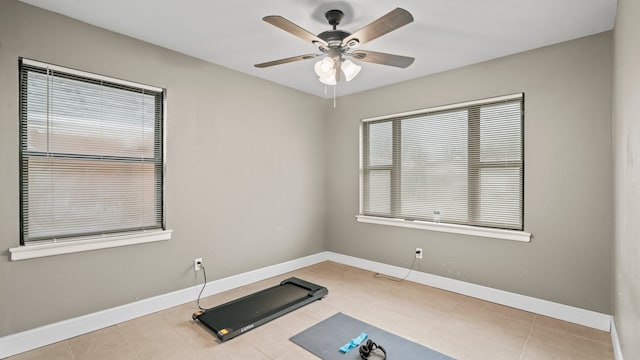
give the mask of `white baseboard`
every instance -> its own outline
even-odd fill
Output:
[[[611,319],[611,335],[612,343],[614,354],[614,359],[617,360],[623,360],[623,356],[621,348],[620,341],[615,324],[615,319],[613,316]]]
[[[609,315],[552,302],[518,294],[461,281],[417,271],[412,271],[408,276],[407,280],[492,302],[542,315],[609,332],[611,324],[611,316]],[[408,269],[331,252],[329,252],[329,260],[391,276],[402,278],[406,276]]]
[[[0,338],[0,359],[38,348],[126,321],[193,301],[197,298],[202,286],[198,285],[184,289],[127,304],[113,308],[47,325]],[[202,296],[208,296],[305,267],[328,260],[327,252],[323,252],[301,258],[213,281],[208,282]]]
[[[162,295],[33,329],[0,338],[0,358],[4,358],[87,333],[195,300],[201,288],[199,285]],[[417,271],[412,271],[407,280],[492,302],[559,319],[606,331],[612,330],[612,316],[495,289]],[[328,260],[396,277],[405,277],[408,269],[331,252],[322,252],[316,254],[221,279],[208,282],[202,296],[209,296],[225,291]],[[621,356],[615,360],[623,360]]]

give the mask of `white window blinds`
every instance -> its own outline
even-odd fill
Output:
[[[22,244],[35,241],[53,241],[61,239],[163,228],[164,222],[163,197],[163,90],[33,61],[22,58],[20,65],[20,152]]]
[[[365,120],[362,125],[361,215],[374,216],[519,230],[523,230],[523,93],[508,96]]]

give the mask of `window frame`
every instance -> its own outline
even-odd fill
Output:
[[[159,220],[154,227],[146,228],[142,225],[133,230],[123,228],[110,231],[102,231],[94,233],[85,233],[57,238],[41,240],[36,239],[26,240],[24,217],[24,203],[26,194],[23,181],[26,175],[23,166],[30,152],[25,152],[24,133],[27,122],[22,113],[24,92],[28,89],[22,85],[18,86],[19,109],[19,186],[20,247],[9,249],[11,254],[11,260],[16,260],[121,246],[150,242],[170,240],[172,231],[166,229],[166,95],[166,89],[60,66],[25,58],[19,58],[19,82],[23,81],[22,76],[23,66],[44,69],[65,74],[63,77],[70,76],[77,80],[92,83],[100,82],[113,84],[114,86],[134,89],[141,92],[148,91],[155,93],[156,104],[154,106],[156,116],[154,122],[155,143],[153,156],[154,170],[154,191],[156,195],[155,206],[158,210],[157,216]],[[84,159],[92,157],[79,153],[75,153],[73,158]],[[127,162],[128,156],[122,156],[121,161]],[[69,154],[63,154],[62,157],[69,157]],[[107,156],[104,160],[111,160]]]
[[[478,236],[529,242],[532,234],[525,232],[524,213],[524,169],[525,165],[524,142],[524,92],[507,95],[482,99],[423,109],[362,119],[360,126],[359,163],[360,161],[359,211],[356,217],[358,222],[397,226]],[[467,141],[468,147],[468,161],[467,172],[476,171],[478,175],[482,168],[504,168],[518,166],[522,174],[519,209],[521,229],[506,229],[479,222],[477,216],[480,203],[477,199],[480,191],[479,176],[468,176],[468,190],[467,209],[470,220],[468,224],[444,223],[412,218],[397,217],[400,213],[400,200],[401,194],[399,190],[401,167],[401,151],[392,151],[392,161],[390,165],[369,166],[368,145],[365,133],[367,124],[371,123],[392,121],[392,140],[396,149],[400,149],[402,119],[406,119],[463,108],[477,112],[474,116],[467,114],[469,140],[473,135],[477,141]],[[481,106],[513,100],[520,99],[521,109],[520,137],[521,153],[521,161],[481,161],[479,148],[472,152],[471,146],[480,146],[480,135],[479,122],[475,122],[471,119],[480,119],[479,114]],[[367,206],[369,192],[367,188],[366,171],[390,171],[390,216],[371,212],[365,213]]]

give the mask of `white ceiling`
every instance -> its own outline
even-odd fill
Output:
[[[361,62],[362,70],[355,80],[337,84],[338,97],[540,47],[610,30],[614,24],[617,0],[402,0],[398,1],[376,0],[325,1],[317,0],[20,0],[26,3],[74,18],[113,31],[321,97],[333,97],[331,88],[325,94],[325,86],[319,82],[313,70],[314,59],[260,69],[253,64],[309,53],[320,53],[314,46],[261,20],[265,15],[280,15],[314,34],[330,29],[323,14],[330,9],[341,9],[346,16],[338,28],[352,33],[398,6],[412,12],[415,22],[363,45],[362,49],[415,57],[415,62],[405,69]]]

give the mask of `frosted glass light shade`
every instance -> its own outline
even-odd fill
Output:
[[[326,57],[316,63],[314,68],[316,73],[319,77],[319,81],[324,84],[329,85],[336,85],[336,72],[334,60],[330,57]]]
[[[344,74],[347,81],[349,81],[356,77],[360,71],[361,70],[361,66],[357,65],[351,61],[349,60],[344,60],[346,61],[342,62],[341,68]]]
[[[325,77],[330,74],[333,73],[335,74],[334,63],[333,59],[330,57],[326,57],[316,63],[314,68],[317,75],[321,78]]]
[[[325,77],[319,77],[319,81],[324,84],[327,85],[336,85],[335,69],[334,69],[331,74]]]

